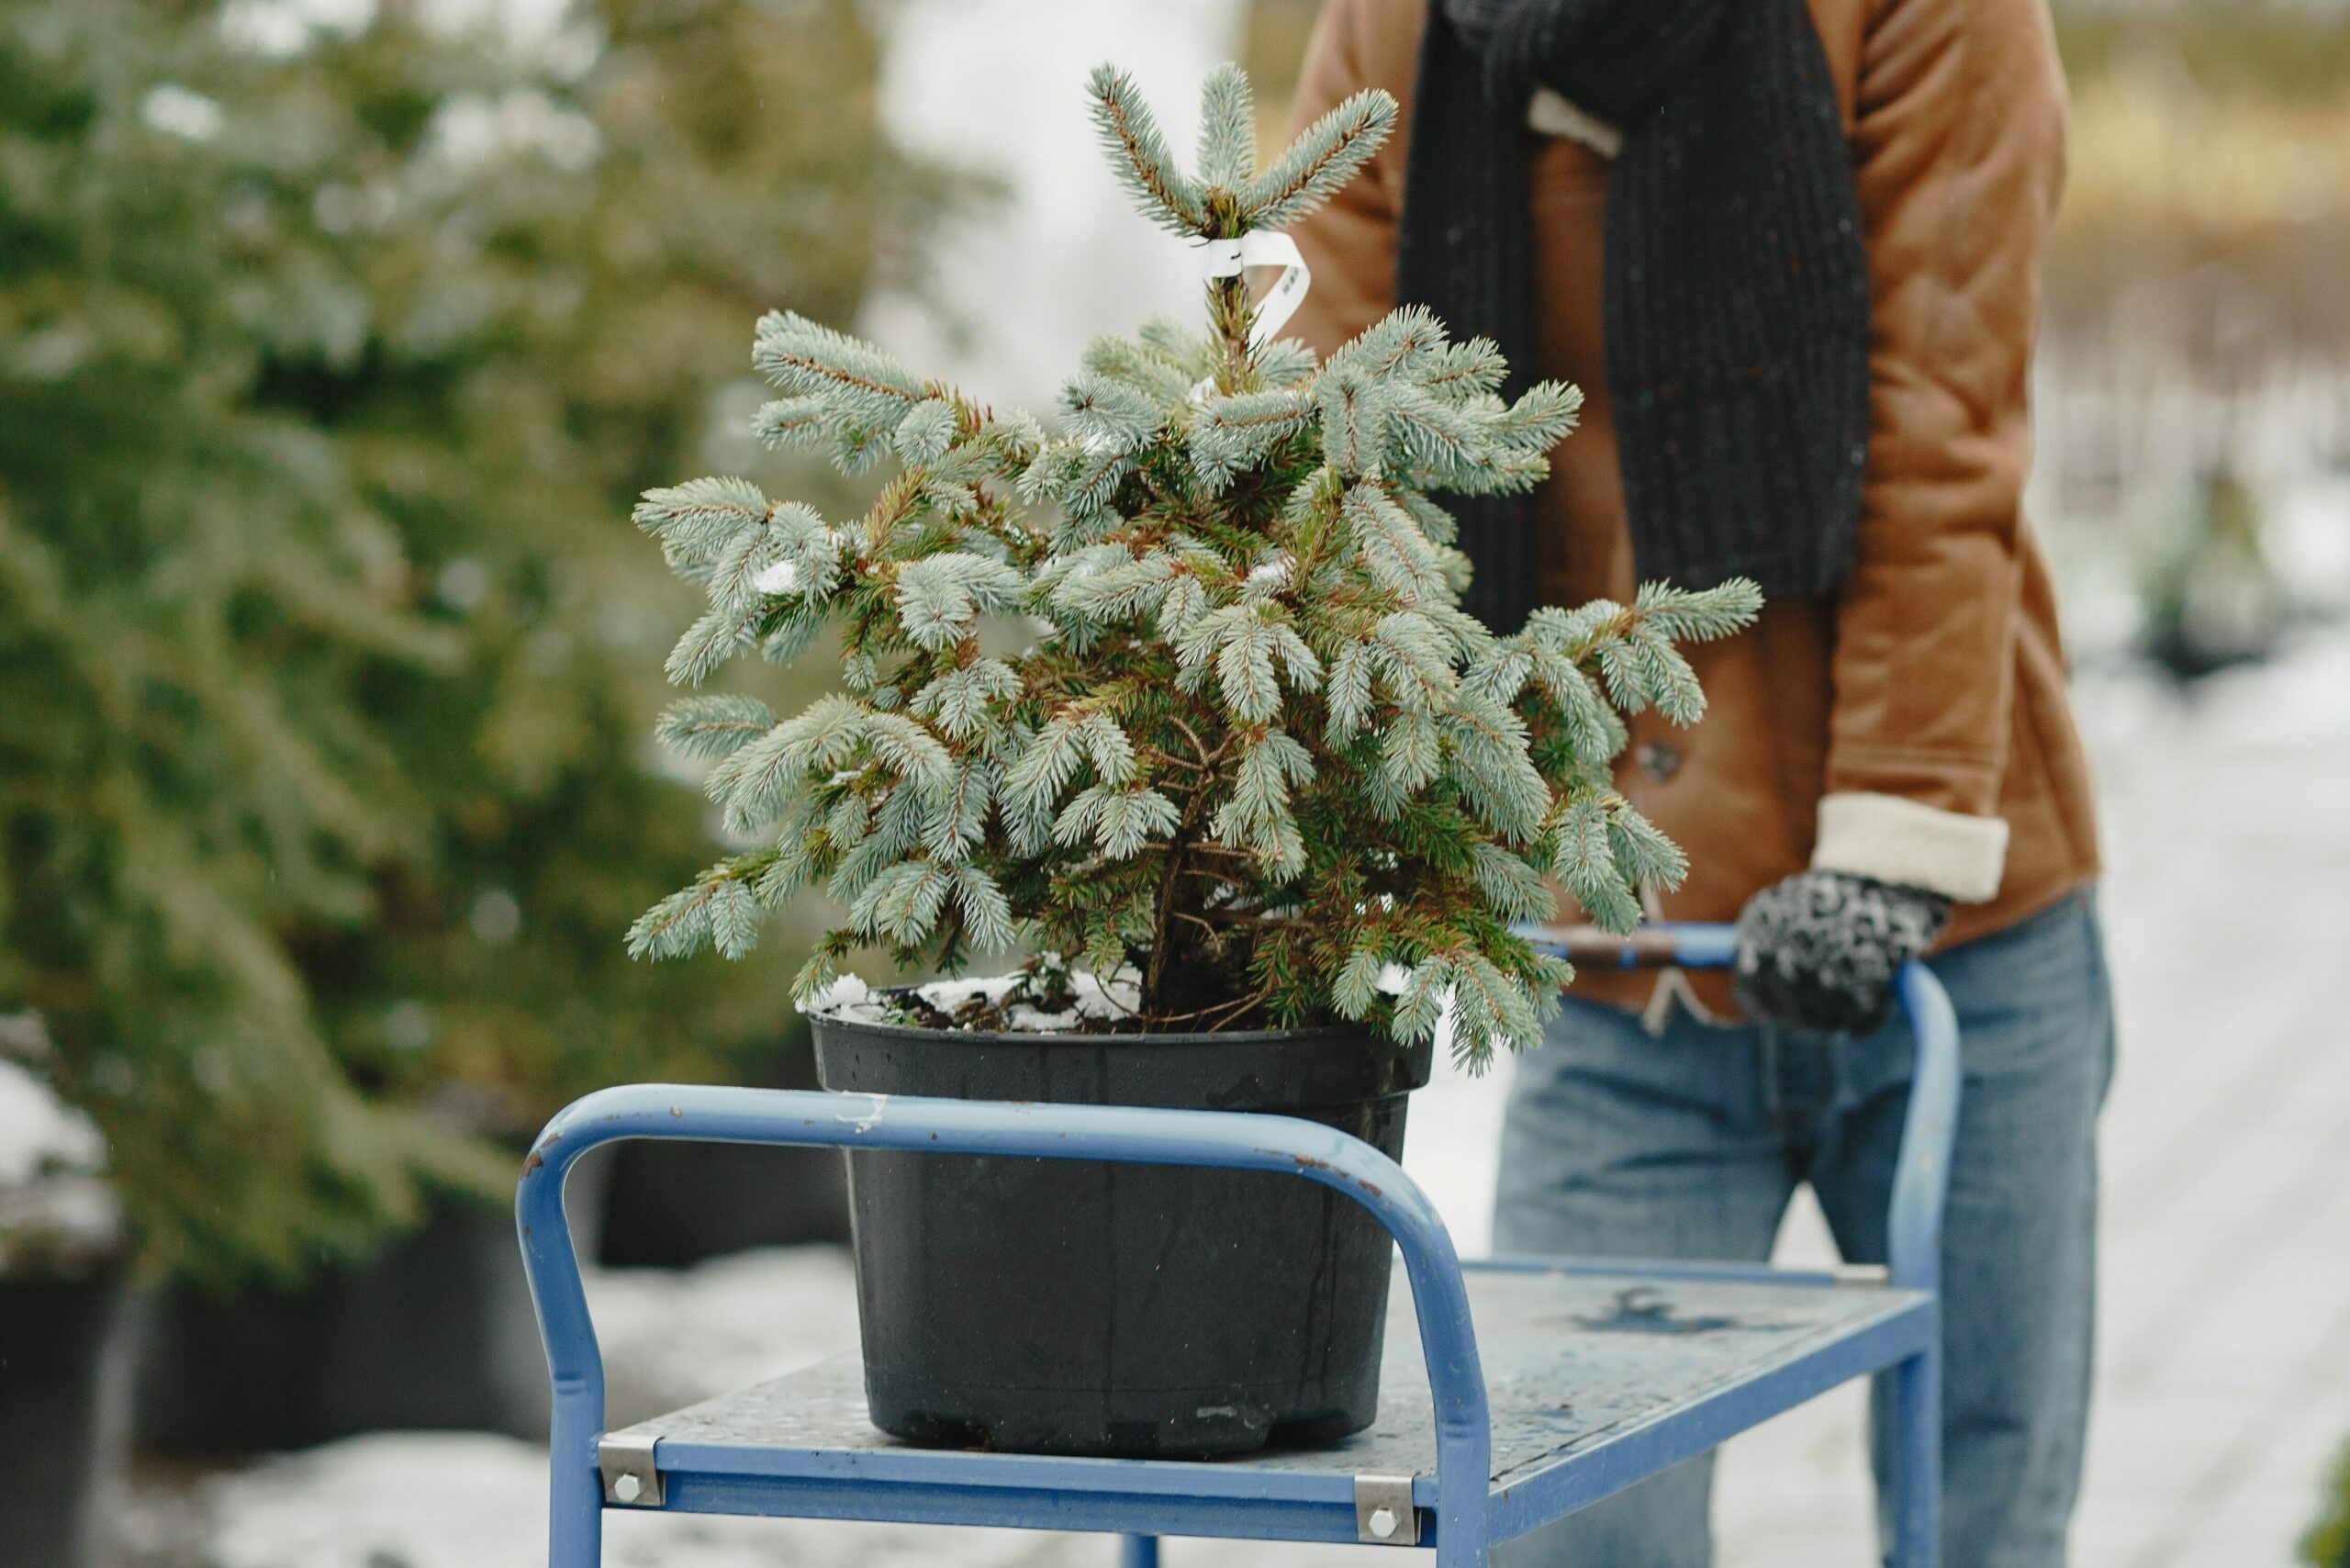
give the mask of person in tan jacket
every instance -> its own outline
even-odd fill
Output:
[[[1796,1182],[1812,1185],[1848,1258],[1879,1261],[1910,1058],[1905,1026],[1886,1015],[1898,964],[1924,951],[1959,1007],[1966,1087],[1944,1235],[1944,1562],[1952,1568],[2033,1568],[2064,1562],[2087,1404],[2095,1208],[2094,1123],[2111,1066],[2112,1018],[2093,896],[2098,854],[2087,767],[2070,717],[2049,570],[2021,511],[2039,255],[2063,180],[2064,88],[2042,0],[1328,0],[1309,45],[1296,108],[1301,124],[1367,86],[1395,95],[1404,122],[1364,174],[1294,230],[1315,284],[1289,330],[1326,354],[1401,302],[1428,305],[1458,336],[1491,335],[1513,359],[1515,382],[1563,377],[1584,389],[1584,415],[1530,505],[1459,500],[1471,609],[1506,633],[1536,604],[1630,598],[1639,581],[1758,577],[1767,603],[1749,633],[1691,651],[1710,710],[1687,732],[1637,719],[1618,788],[1688,850],[1690,877],[1651,911],[1660,918],[1740,923],[1732,975],[1585,974],[1512,1082],[1495,1231],[1505,1251],[1762,1259]],[[1510,1549],[1530,1562],[1682,1568],[1708,1561],[1708,1462],[1697,1461]]]

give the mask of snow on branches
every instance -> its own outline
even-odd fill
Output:
[[[1456,1050],[1472,1065],[1531,1038],[1570,972],[1510,933],[1551,910],[1553,879],[1615,929],[1638,920],[1641,888],[1678,883],[1682,855],[1611,786],[1628,711],[1694,721],[1704,700],[1674,643],[1725,636],[1751,621],[1758,595],[1742,580],[1697,594],[1651,584],[1631,603],[1539,610],[1521,631],[1499,637],[1457,608],[1469,566],[1432,492],[1509,493],[1533,487],[1577,413],[1576,390],[1547,382],[1505,403],[1501,356],[1483,339],[1456,343],[1426,310],[1401,308],[1322,364],[1294,342],[1248,343],[1252,301],[1237,278],[1211,281],[1205,334],[1156,322],[1135,338],[1097,340],[1063,393],[1058,435],[914,375],[880,350],[785,312],[759,323],[755,363],[783,394],[755,422],[769,443],[824,444],[844,472],[897,465],[866,514],[836,523],[731,478],[648,492],[635,518],[710,604],[668,660],[673,680],[697,686],[739,653],[790,660],[829,628],[840,637],[843,688],[784,720],[745,697],[694,696],[662,721],[663,742],[710,765],[704,787],[732,830],[762,846],[722,859],[636,922],[629,944],[641,956],[749,949],[762,912],[815,888],[849,911],[798,978],[803,999],[829,983],[859,947],[952,972],[975,954],[1026,948],[1033,974],[1134,974],[1137,1027],[1221,1028],[1359,1019],[1404,1037],[1427,1036],[1449,1006]],[[1246,77],[1227,67],[1209,78],[1197,174],[1183,172],[1125,74],[1104,66],[1091,80],[1099,134],[1146,216],[1189,239],[1225,239],[1295,220],[1357,173],[1394,123],[1393,102],[1371,92],[1337,107],[1259,173]]]

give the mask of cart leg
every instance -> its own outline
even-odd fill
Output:
[[[1149,1535],[1125,1535],[1121,1537],[1121,1568],[1159,1568],[1159,1538]]]
[[[1893,1372],[1892,1417],[1895,1427],[1895,1459],[1892,1474],[1890,1568],[1939,1568],[1941,1374],[1939,1348],[1929,1348],[1898,1365]]]
[[[549,1568],[600,1568],[600,1549],[601,1502],[591,1485],[565,1487],[558,1481],[551,1512]]]
[[[559,1399],[554,1411],[551,1435],[549,1568],[600,1568],[600,1544],[603,1499],[601,1477],[595,1457],[594,1417]],[[565,1462],[565,1455],[572,1456],[574,1462]]]

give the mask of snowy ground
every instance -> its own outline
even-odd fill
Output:
[[[2312,640],[2277,666],[2211,682],[2187,701],[2135,674],[2085,678],[2080,696],[2098,758],[2111,868],[2105,901],[2122,1002],[2123,1060],[2104,1128],[2108,1189],[2098,1411],[2076,1559],[2087,1568],[2288,1568],[2295,1537],[2312,1514],[2322,1462],[2350,1429],[2350,1048],[2336,986],[2350,930],[2350,634]],[[144,1562],[218,1568],[522,1568],[543,1562],[543,1452],[503,1438],[424,1435],[364,1438],[146,1497],[131,1513]],[[819,1250],[742,1255],[684,1274],[614,1273],[594,1283],[618,1420],[629,1420],[854,1347],[853,1288],[844,1257]],[[1723,1467],[1718,1520],[1724,1568],[1861,1568],[1871,1560],[1856,1389],[1736,1440]],[[1108,1562],[1104,1542],[1000,1531],[939,1536],[907,1528],[616,1517],[605,1559],[618,1568],[885,1568],[919,1560],[990,1568]],[[1445,1077],[1415,1103],[1410,1163],[1472,1251],[1483,1244],[1501,1081]],[[1283,1568],[1346,1550],[1173,1542],[1169,1561],[1185,1568]],[[1798,1208],[1782,1242],[1787,1256],[1826,1254],[1817,1215]]]

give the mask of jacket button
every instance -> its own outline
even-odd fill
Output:
[[[1677,771],[1683,759],[1681,751],[1670,744],[1661,741],[1649,741],[1639,746],[1635,755],[1637,763],[1642,773],[1652,781],[1662,782],[1671,778]]]

